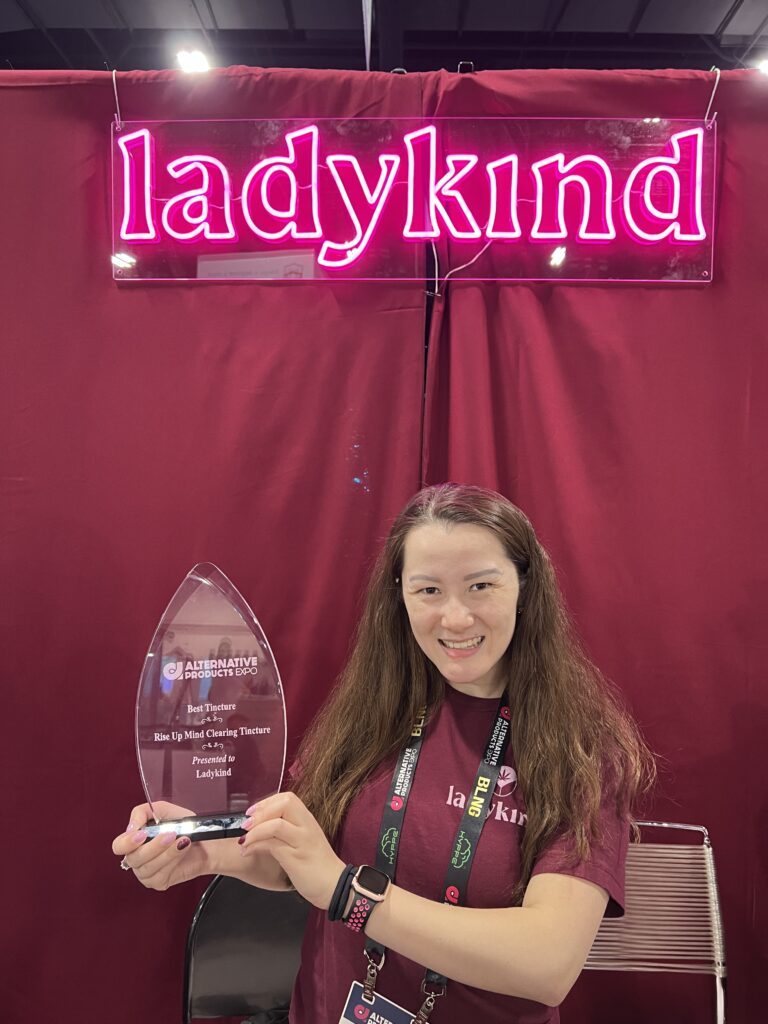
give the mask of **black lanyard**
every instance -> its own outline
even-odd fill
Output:
[[[477,846],[488,812],[510,737],[510,711],[507,698],[505,693],[500,699],[495,720],[487,741],[484,756],[478,767],[474,784],[467,798],[462,819],[455,837],[443,889],[443,902],[453,905],[463,904]],[[376,854],[376,868],[385,872],[394,880],[401,836],[413,779],[421,752],[425,726],[423,709],[409,740],[396,764],[383,812]],[[427,1020],[437,997],[445,994],[448,979],[436,972],[427,969],[421,991],[428,997],[414,1019],[419,1024]],[[386,949],[371,940],[367,940],[365,950],[369,965],[365,988],[367,997],[371,995],[378,971],[383,965]],[[378,967],[373,960],[374,954],[379,957]]]

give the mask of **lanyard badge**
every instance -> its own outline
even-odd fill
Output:
[[[415,1020],[413,1013],[407,1010],[378,993],[374,993],[372,999],[365,999],[363,987],[359,982],[352,982],[339,1024],[392,1024],[411,1024]]]
[[[456,834],[443,888],[443,902],[453,905],[463,904],[474,857],[508,745],[510,734],[510,711],[505,693],[500,700],[495,720]],[[415,1016],[374,992],[378,974],[384,965],[386,949],[368,939],[365,946],[367,965],[365,983],[354,982],[341,1021],[367,1021],[373,1012],[375,1024],[426,1024],[438,998],[446,993],[447,979],[435,971],[427,970],[420,989],[426,998]],[[422,709],[411,735],[395,767],[382,817],[375,866],[394,880],[403,823],[412,784],[422,747],[425,725],[425,709]],[[359,1003],[352,1005],[350,1001],[359,988]],[[407,1019],[387,1014],[391,1011],[408,1015]],[[353,1017],[345,1016],[351,1010]]]

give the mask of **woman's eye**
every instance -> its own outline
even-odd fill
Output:
[[[472,585],[470,589],[477,589],[478,591],[482,591],[490,588],[494,585],[489,582],[480,582]]]
[[[419,594],[423,594],[429,596],[431,596],[438,593],[438,587],[427,587],[421,588],[418,592]]]

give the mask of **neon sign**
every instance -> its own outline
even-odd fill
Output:
[[[423,279],[425,246],[435,246],[446,270],[469,262],[464,278],[517,279],[707,281],[712,275],[715,129],[700,122],[551,119],[446,119],[420,124],[407,120],[177,122],[127,123],[114,133],[113,162],[114,253],[132,262],[115,273],[127,279],[300,276],[274,272],[274,260],[311,267],[314,277]]]

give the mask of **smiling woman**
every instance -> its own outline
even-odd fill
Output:
[[[392,827],[402,839],[396,886],[365,931],[390,952],[380,987],[394,999],[412,1000],[420,963],[454,981],[440,1010],[441,1020],[462,1021],[479,1012],[487,1021],[556,1021],[558,1013],[543,1006],[559,1004],[580,971],[603,913],[622,914],[624,862],[632,804],[654,777],[653,760],[617,695],[585,656],[569,622],[551,563],[526,516],[498,493],[448,483],[419,492],[397,518],[374,569],[353,651],[335,692],[301,745],[295,792],[346,861],[370,860],[392,872]],[[306,1012],[329,990],[342,1002],[347,978],[356,973],[353,948],[324,919],[308,930],[303,957],[326,966],[301,972],[295,995]],[[402,890],[446,903],[489,908],[487,918],[442,918],[433,903],[409,903]],[[407,757],[413,724],[425,717],[426,738],[417,773]],[[464,827],[480,806],[487,825],[480,838],[468,839]],[[463,864],[468,857],[471,879],[441,878],[447,865]],[[399,815],[408,796],[416,810],[393,825],[387,816],[388,800]],[[487,770],[502,747],[495,775]],[[498,953],[487,956],[491,935]]]
[[[618,698],[583,653],[566,616],[552,566],[525,515],[498,493],[447,483],[418,493],[398,516],[375,566],[351,656],[335,690],[305,738],[292,773],[294,791],[275,795],[249,809],[245,838],[204,844],[205,853],[150,843],[138,850],[135,838],[120,836],[113,845],[144,884],[157,889],[205,872],[227,874],[266,888],[294,887],[317,909],[310,915],[291,1007],[291,1024],[352,1024],[361,1019],[426,1022],[439,998],[441,1024],[461,1024],[476,1017],[493,1024],[556,1024],[559,1005],[582,969],[602,916],[623,914],[624,866],[634,799],[653,776],[653,760]],[[131,823],[140,829],[148,810],[135,808]]]

